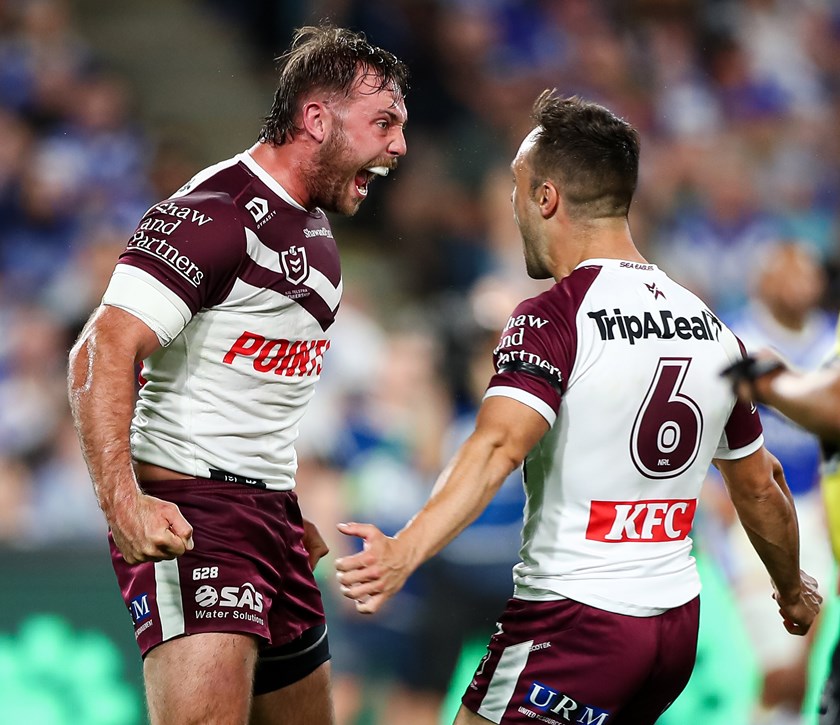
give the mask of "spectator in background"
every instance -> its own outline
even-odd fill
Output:
[[[344,473],[341,496],[344,503],[344,515],[355,516],[366,513],[386,531],[395,532],[409,514],[427,498],[439,460],[443,432],[450,416],[450,404],[440,371],[440,351],[438,343],[420,321],[405,317],[400,329],[388,334],[378,356],[368,358],[367,375],[372,375],[377,385],[348,414],[345,425],[343,450],[339,450]],[[429,576],[421,571],[407,583],[390,612],[378,620],[362,620],[340,595],[330,625],[337,630],[342,647],[334,657],[337,709],[346,718],[367,710],[376,724],[437,725],[441,698],[429,698],[427,684],[431,666],[421,624],[428,608]],[[354,541],[338,541],[336,551],[347,555],[357,551]]]
[[[727,143],[717,143],[713,152],[696,165],[693,173],[694,193],[686,206],[677,209],[674,221],[660,230],[654,253],[662,264],[672,270],[675,279],[709,301],[710,306],[721,314],[730,313],[745,301],[747,292],[742,273],[779,235],[774,218],[763,206],[756,193],[748,161],[739,145],[730,138]]]
[[[752,292],[749,303],[732,317],[730,325],[751,354],[770,346],[800,370],[814,370],[822,364],[830,353],[835,341],[834,320],[820,305],[825,291],[825,275],[811,247],[791,241],[772,244],[757,257],[751,266]],[[744,625],[751,639],[764,680],[755,722],[782,725],[801,722],[801,710],[806,690],[810,641],[776,636],[772,624],[777,612],[764,591],[766,575],[740,525],[730,527],[733,586],[742,612]],[[782,464],[787,482],[795,501],[800,531],[800,555],[803,567],[826,585],[832,580],[832,563],[822,498],[819,486],[821,457],[818,439],[773,409],[762,405],[760,409],[766,445]]]

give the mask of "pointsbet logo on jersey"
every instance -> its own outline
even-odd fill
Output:
[[[277,375],[294,376],[319,375],[322,369],[323,357],[330,344],[329,340],[313,340],[293,341],[282,339],[269,339],[256,333],[245,331],[232,345],[223,358],[223,363],[231,365],[240,357],[252,359],[252,366],[255,371],[262,373],[272,372]]]

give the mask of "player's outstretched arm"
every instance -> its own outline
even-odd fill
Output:
[[[192,529],[174,504],[143,494],[138,487],[132,464],[129,440],[129,429],[135,401],[135,365],[160,347],[155,333],[137,317],[116,307],[102,305],[94,312],[70,353],[68,376],[68,396],[77,432],[98,500],[120,551],[129,564],[150,560],[173,559],[192,547]]]
[[[548,422],[533,409],[511,398],[492,397],[485,400],[478,414],[475,430],[441,474],[427,503],[395,537],[387,537],[373,525],[356,523],[338,524],[341,533],[360,537],[365,542],[362,552],[336,560],[337,575],[345,597],[355,600],[357,612],[373,613],[401,588],[410,574],[421,564],[439,551],[482,512],[511,471],[519,465],[548,429]]]
[[[822,597],[817,590],[817,582],[799,568],[799,531],[793,499],[785,480],[782,468],[778,460],[763,447],[747,457],[735,460],[716,459],[715,464],[723,476],[741,523],[770,575],[776,600],[786,629],[792,634],[803,635],[807,633],[819,611]]]
[[[799,371],[791,369],[774,351],[768,349],[751,356],[727,369],[724,374],[731,380],[740,398],[747,401],[754,400],[773,407],[798,424],[823,438],[840,442],[840,361],[835,361],[833,365],[822,369],[810,371]]]

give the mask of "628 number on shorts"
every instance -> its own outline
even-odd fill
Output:
[[[217,566],[210,567],[201,567],[193,569],[193,580],[216,579],[218,576],[219,571]]]

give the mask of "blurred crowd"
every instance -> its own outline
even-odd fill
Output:
[[[272,58],[287,44],[293,26],[327,17],[360,30],[407,61],[412,71],[407,137],[410,150],[397,175],[378,181],[358,218],[333,224],[347,261],[345,296],[318,393],[301,432],[299,488],[305,511],[317,518],[336,555],[353,545],[334,534],[334,522],[358,517],[393,532],[421,505],[446,458],[465,434],[487,380],[497,333],[517,301],[546,287],[527,279],[510,207],[510,158],[531,124],[527,111],[544,87],[601,102],[632,122],[643,136],[641,177],[630,220],[642,253],[702,296],[752,347],[773,344],[798,365],[816,367],[831,347],[840,291],[840,4],[832,0],[327,0],[319,2],[193,1],[233,27],[253,58],[254,73],[268,79],[265,106],[270,104]],[[198,169],[185,153],[136,121],[138,98],[89,43],[71,4],[60,0],[0,1],[0,543],[16,548],[100,541],[104,529],[72,429],[64,386],[67,350],[102,293],[117,256],[147,207],[172,193]],[[510,569],[516,555],[523,495],[515,476],[479,521],[418,576],[383,617],[361,620],[341,603],[322,564],[323,581],[332,616],[339,722],[435,723],[464,639],[486,640],[510,588]],[[832,576],[818,493],[819,457],[815,440],[766,414],[768,445],[782,459],[805,516],[803,566],[818,576]],[[755,591],[775,616],[765,582],[752,583],[752,564],[730,536],[732,516],[712,475],[698,542],[720,566],[748,621],[755,623]],[[764,637],[756,625],[756,656],[782,702],[764,702],[766,712],[789,711],[791,724],[804,686],[803,653]],[[372,705],[368,689],[387,686],[390,696]]]

